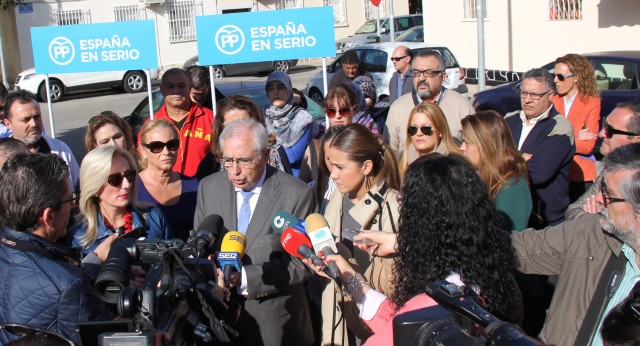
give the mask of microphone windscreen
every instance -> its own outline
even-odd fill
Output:
[[[235,252],[239,253],[241,258],[244,254],[246,243],[246,237],[241,233],[237,231],[231,231],[226,233],[222,241],[221,248],[221,252]]]
[[[198,231],[203,230],[209,231],[217,237],[224,228],[224,223],[223,218],[219,215],[215,214],[211,214],[204,219],[200,224],[197,229]]]
[[[317,213],[313,213],[313,214],[308,215],[305,220],[307,233],[310,233],[326,227],[328,228],[328,224],[326,220],[322,215]]]
[[[309,215],[305,220],[306,224],[307,234],[313,246],[314,250],[318,255],[325,247],[329,247],[335,254],[337,251],[333,237],[326,220],[322,215],[315,213]]]
[[[292,227],[299,222],[298,218],[290,213],[283,211],[279,211],[275,213],[275,214],[271,224],[274,231],[278,233],[282,233],[286,228]]]
[[[283,231],[281,238],[281,242],[282,246],[286,252],[292,255],[301,259],[305,257],[300,254],[298,250],[301,245],[305,245],[310,249],[312,245],[309,239],[303,234],[299,232],[293,228],[288,228]]]

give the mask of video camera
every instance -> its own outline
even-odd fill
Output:
[[[191,231],[191,235],[186,243],[182,240],[139,240],[119,237],[112,245],[108,257],[103,264],[95,284],[95,291],[99,298],[107,303],[116,304],[118,316],[133,319],[137,333],[105,333],[100,336],[102,346],[126,342],[138,345],[227,345],[231,344],[229,335],[238,336],[237,331],[232,328],[239,314],[239,305],[223,302],[212,295],[216,277],[215,268],[206,258],[213,253],[215,240],[219,232],[201,230],[202,224],[197,231]],[[144,282],[140,288],[130,287],[131,268],[133,263],[139,263],[146,271]]]
[[[454,345],[458,346],[485,345],[499,346],[504,345],[521,346],[544,345],[538,341],[526,335],[515,326],[499,319],[488,312],[473,298],[477,296],[471,289],[440,280],[427,285],[424,291],[440,305],[432,307],[413,311],[396,316],[393,321],[394,345],[417,345],[421,346],[438,345]]]

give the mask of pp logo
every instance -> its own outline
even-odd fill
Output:
[[[223,53],[229,55],[233,55],[240,51],[243,47],[245,42],[245,38],[243,33],[241,29],[234,25],[225,25],[218,30],[215,37],[215,43],[218,49]]]
[[[68,38],[64,37],[56,37],[50,42],[49,49],[49,55],[53,62],[59,65],[66,65],[72,62],[74,58],[75,54],[75,49],[72,42]]]

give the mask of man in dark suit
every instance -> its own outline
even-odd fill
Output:
[[[226,171],[214,174],[206,178],[200,183],[194,224],[199,225],[205,217],[211,214],[221,215],[228,230],[236,230],[246,235],[247,241],[242,270],[232,275],[230,288],[244,308],[237,326],[240,333],[240,342],[244,345],[311,345],[313,339],[305,282],[313,275],[300,260],[285,253],[280,245],[280,235],[271,228],[271,221],[275,213],[281,210],[291,213],[300,219],[315,211],[315,202],[311,188],[300,181],[268,165],[268,142],[266,128],[252,119],[240,119],[227,124],[220,136],[220,144],[223,154],[220,160]]]
[[[394,49],[391,60],[396,70],[393,74],[389,82],[389,104],[393,103],[396,99],[405,94],[411,93],[413,90],[413,78],[411,66],[411,62],[413,59],[413,55],[410,49],[405,46],[399,46]]]

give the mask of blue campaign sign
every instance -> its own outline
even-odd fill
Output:
[[[140,21],[54,26],[31,28],[32,44],[36,72],[41,74],[62,73],[93,72],[121,70],[149,69],[158,67],[157,48],[154,21],[150,20]]]
[[[294,59],[335,56],[335,39],[333,13],[332,7],[314,7],[297,9],[200,16],[196,17],[196,26],[199,61],[200,65],[208,65]]]

